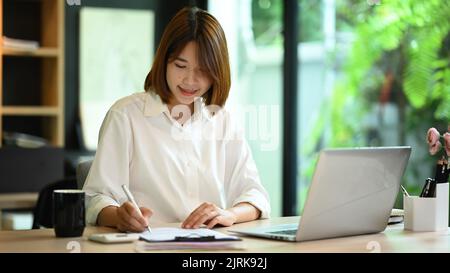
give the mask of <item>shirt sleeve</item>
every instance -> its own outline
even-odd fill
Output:
[[[256,165],[253,159],[250,148],[244,136],[243,131],[237,124],[233,124],[229,115],[227,115],[226,120],[228,120],[227,125],[226,132],[228,140],[226,146],[226,152],[225,189],[227,193],[227,204],[231,204],[233,206],[237,205],[238,203],[247,202],[251,204],[261,211],[260,219],[270,218],[270,206],[269,197],[267,192],[261,183]]]
[[[129,118],[124,114],[114,110],[109,110],[102,124],[99,135],[98,145],[95,157],[83,188],[86,193],[86,204],[87,202],[86,216],[87,224],[96,225],[99,212],[104,208],[108,206],[118,206],[126,200],[120,185],[124,184],[129,185],[129,164],[131,156],[132,147],[131,143],[132,139]]]

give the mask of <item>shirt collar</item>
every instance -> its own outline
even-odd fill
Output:
[[[163,103],[159,95],[151,91],[146,91],[147,95],[145,100],[144,113],[145,116],[153,117],[165,112],[169,113],[168,106],[164,103]]]

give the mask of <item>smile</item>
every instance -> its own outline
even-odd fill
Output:
[[[179,87],[178,87],[184,97],[185,96],[190,97],[195,95],[196,94],[198,90],[194,90],[186,89]]]

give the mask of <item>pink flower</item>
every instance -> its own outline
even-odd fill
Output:
[[[435,155],[440,149],[442,144],[441,144],[439,140],[440,138],[440,133],[434,128],[430,128],[427,133],[427,140],[429,147],[429,151],[431,155]]]
[[[446,132],[443,137],[444,137],[445,146],[445,150],[447,154],[447,156],[450,156],[450,133],[448,132]]]
[[[440,149],[442,145],[440,142],[437,142],[436,144],[432,146],[430,144],[429,148],[429,152],[431,155],[435,155]]]

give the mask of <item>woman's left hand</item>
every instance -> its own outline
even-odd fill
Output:
[[[220,208],[213,203],[205,202],[193,211],[184,221],[181,226],[183,228],[199,228],[203,224],[207,225],[208,228],[211,228],[218,224],[225,226],[230,226],[234,224],[237,220],[236,214],[230,211]]]

